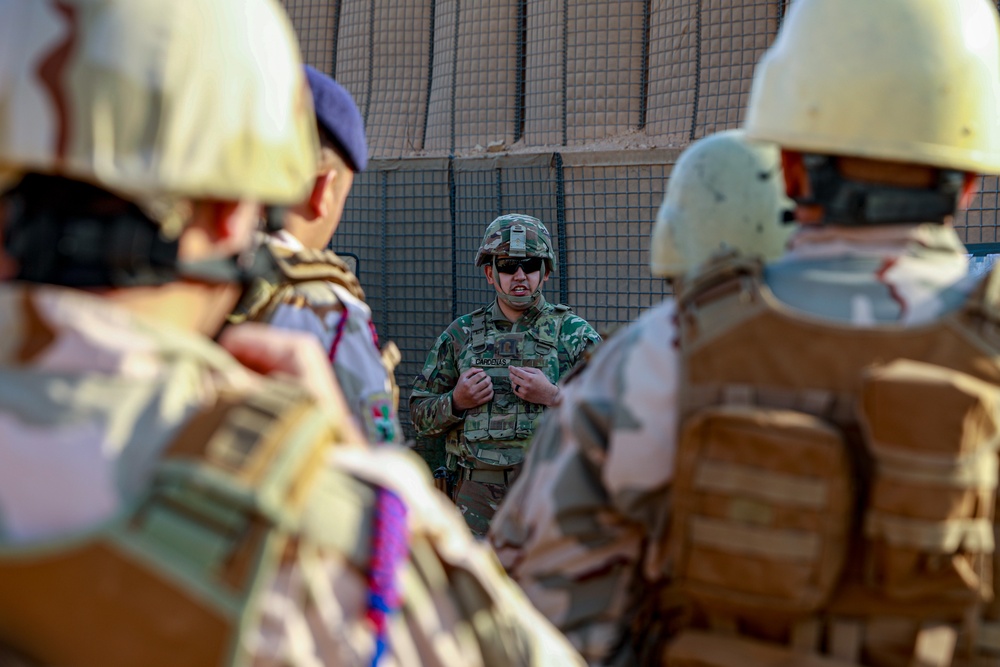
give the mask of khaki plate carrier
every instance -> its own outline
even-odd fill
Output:
[[[1000,271],[987,277],[962,308],[926,326],[864,329],[817,320],[783,306],[764,285],[760,263],[729,256],[712,263],[688,285],[678,300],[679,345],[681,354],[681,420],[670,525],[663,548],[673,588],[664,599],[683,599],[682,630],[661,655],[648,661],[676,667],[918,667],[1000,664],[1000,611],[994,586],[997,455],[1000,424]]]

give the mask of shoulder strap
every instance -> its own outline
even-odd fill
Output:
[[[471,348],[473,352],[480,353],[486,350],[486,320],[487,308],[479,308],[471,314],[471,326],[470,330],[471,336]]]
[[[993,265],[989,272],[982,277],[976,287],[970,294],[963,309],[965,313],[975,318],[984,319],[990,322],[1000,323],[1000,263]]]
[[[735,251],[715,256],[699,267],[696,273],[681,281],[675,296],[680,307],[696,306],[702,303],[747,286],[748,282],[757,282],[763,279],[763,264],[759,259],[744,256]]]
[[[278,306],[295,285],[315,281],[331,282],[342,287],[359,300],[364,301],[365,295],[356,276],[352,273],[346,263],[331,250],[309,250],[294,251],[268,244],[266,248],[273,258],[277,270],[273,276],[256,278],[245,290],[238,304],[227,320],[235,325],[247,321],[269,322]]]
[[[345,262],[332,251],[305,249],[293,252],[285,249],[272,247],[272,252],[285,281],[292,284],[319,280],[333,282],[343,287],[361,301],[365,301],[365,295],[358,280]]]

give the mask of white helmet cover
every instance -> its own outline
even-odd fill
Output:
[[[795,0],[775,40],[755,70],[745,125],[747,136],[801,152],[897,161],[979,173],[1000,174],[1000,22],[995,4],[987,0]]]
[[[785,195],[779,152],[774,145],[748,141],[741,130],[731,130],[706,137],[694,143],[683,152],[670,175],[665,196],[657,216],[652,235],[650,265],[652,275],[664,277],[678,277],[699,265],[715,252],[731,249],[750,255],[773,259],[781,255],[794,226],[783,223],[784,214],[794,206]]]

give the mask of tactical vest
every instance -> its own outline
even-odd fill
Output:
[[[552,314],[543,314],[528,332],[501,332],[491,325],[487,308],[481,308],[471,313],[471,327],[468,342],[471,363],[459,370],[465,371],[467,367],[482,367],[491,378],[495,397],[490,402],[467,411],[462,427],[447,444],[448,452],[463,458],[485,459],[487,463],[497,465],[512,465],[523,461],[523,451],[532,435],[545,406],[524,401],[515,395],[509,376],[509,366],[531,367],[543,370],[552,383],[558,382],[558,351],[559,335],[564,319],[571,312],[568,306],[555,305]],[[512,449],[501,462],[487,452],[499,449]]]
[[[285,298],[298,284],[316,281],[332,282],[343,287],[360,300],[364,301],[365,295],[357,278],[343,260],[330,250],[315,250],[307,249],[293,251],[270,244],[261,247],[272,255],[278,268],[278,273],[273,280],[258,278],[247,288],[228,321],[235,324],[247,321],[269,322],[278,306],[285,302]]]
[[[680,421],[670,523],[664,543],[652,550],[673,586],[660,599],[659,615],[686,629],[642,663],[680,667],[752,667],[766,665],[863,666],[1000,664],[1000,610],[993,581],[998,441],[1000,437],[1000,272],[993,271],[961,309],[925,326],[863,329],[817,320],[784,307],[765,286],[759,263],[732,258],[707,266],[677,299],[680,364]]]
[[[357,500],[373,495],[370,487],[321,463],[332,442],[343,442],[328,419],[300,389],[274,381],[253,396],[225,399],[187,423],[164,453],[145,496],[106,525],[50,544],[0,548],[0,664],[7,650],[40,665],[71,665],[75,667],[164,667],[176,665],[244,665],[248,659],[238,637],[258,621],[258,595],[279,566],[286,547],[299,537],[342,554],[364,572],[370,560],[371,543],[350,532],[371,523]]]

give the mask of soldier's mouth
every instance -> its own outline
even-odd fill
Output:
[[[527,287],[518,285],[520,286],[514,286],[511,290],[511,294],[517,296],[521,296],[526,295],[530,292]]]

